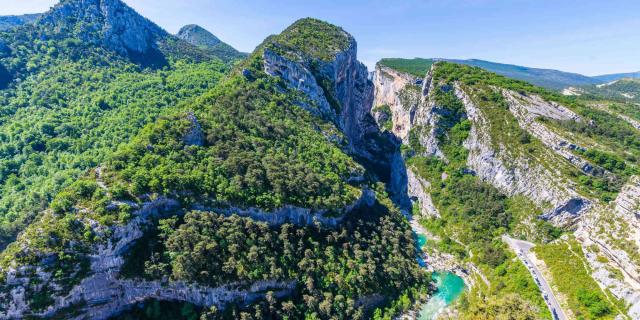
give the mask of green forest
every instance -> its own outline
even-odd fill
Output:
[[[434,302],[447,319],[554,319],[548,293],[530,264],[538,264],[566,312],[578,319],[617,319],[634,309],[619,296],[628,274],[620,266],[636,259],[632,218],[636,210],[640,152],[639,108],[616,92],[584,91],[584,96],[567,95],[466,64],[500,65],[477,60],[383,58],[376,65],[376,75],[358,60],[356,39],[340,27],[312,17],[298,20],[278,34],[269,36],[251,53],[241,53],[200,26],[189,24],[173,36],[119,0],[63,0],[42,15],[0,20],[0,318],[49,319],[90,318],[122,320],[195,319],[364,319],[387,320],[417,317]],[[629,80],[611,84],[611,90],[634,90],[638,82]],[[456,296],[447,298],[446,276],[455,277]],[[609,222],[608,240],[590,233]],[[510,236],[530,243],[526,253],[508,240]],[[532,68],[503,65],[533,75]],[[571,113],[571,117],[557,116],[555,112]],[[531,252],[533,263],[522,257]]]

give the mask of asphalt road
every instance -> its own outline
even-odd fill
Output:
[[[554,318],[558,320],[566,320],[568,319],[562,310],[558,301],[554,295],[548,283],[545,279],[542,274],[529,257],[531,248],[535,246],[535,244],[525,241],[515,239],[505,236],[503,238],[515,252],[533,276],[535,283],[537,284],[541,291],[546,303]]]

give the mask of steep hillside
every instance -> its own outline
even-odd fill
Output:
[[[210,32],[197,25],[187,25],[180,29],[180,30],[176,36],[181,39],[195,46],[211,51],[216,56],[226,61],[236,59],[243,58],[247,55],[239,52],[229,45],[223,42]]]
[[[26,14],[23,15],[0,16],[0,31],[4,31],[26,24],[30,24],[35,22],[42,14]]]
[[[154,120],[167,109],[173,108],[212,87],[229,68],[214,56],[169,35],[134,12],[120,1],[64,1],[47,13],[35,24],[0,33],[0,247],[4,248],[40,211],[44,209],[56,194],[88,169],[102,162],[120,144],[128,141],[146,124]],[[145,52],[166,64],[163,69],[147,68],[147,62],[140,63],[140,57],[146,58]],[[123,28],[131,29],[132,33],[115,32]],[[92,27],[84,27],[89,22]]]
[[[389,199],[379,179],[390,168],[389,159],[379,156],[397,150],[391,136],[380,134],[369,113],[374,91],[365,67],[356,60],[356,42],[350,35],[338,27],[313,19],[303,19],[266,41],[213,90],[150,125],[99,166],[59,193],[40,217],[3,252],[0,261],[3,282],[2,317],[40,316],[106,318],[146,300],[161,309],[160,300],[178,303],[211,318],[370,318],[375,307],[387,307],[376,312],[390,316],[407,309],[426,292],[427,273],[420,269],[415,258],[416,242],[405,218]],[[380,164],[376,173],[367,169],[374,160]]]
[[[561,96],[523,82],[510,79],[472,67],[446,62],[436,62],[421,82],[415,75],[380,64],[376,68],[374,116],[381,128],[392,133],[403,141],[403,156],[407,165],[408,194],[414,201],[414,215],[437,241],[429,255],[437,257],[452,253],[458,266],[469,271],[470,292],[456,309],[460,318],[495,318],[500,308],[518,308],[510,311],[525,314],[533,310],[536,318],[551,318],[541,294],[526,269],[500,239],[504,233],[539,244],[536,253],[541,264],[550,270],[550,280],[567,303],[562,308],[575,316],[609,319],[621,314],[638,317],[637,289],[635,251],[640,243],[634,235],[639,229],[629,222],[629,214],[638,210],[636,191],[640,134],[631,122],[621,121],[617,114]],[[560,264],[568,254],[575,255],[572,266]],[[594,252],[605,252],[610,258],[599,258]],[[504,301],[521,301],[518,305]]]

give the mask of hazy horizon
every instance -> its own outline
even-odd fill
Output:
[[[359,58],[371,68],[379,59],[385,57],[422,58],[478,59],[530,67],[554,69],[592,76],[606,74],[640,71],[640,60],[636,57],[640,49],[640,20],[636,18],[640,9],[640,1],[564,1],[560,4],[553,1],[510,1],[488,0],[450,1],[409,1],[391,6],[383,1],[353,1],[345,3],[335,0],[318,3],[301,3],[291,0],[276,1],[186,0],[180,2],[151,0],[123,0],[130,6],[171,33],[176,33],[184,24],[199,24],[239,50],[250,52],[268,35],[278,33],[299,18],[311,16],[339,25],[355,36],[359,46]],[[9,15],[44,12],[58,0],[24,0],[5,3],[0,8],[0,15]]]

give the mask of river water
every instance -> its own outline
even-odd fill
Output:
[[[453,273],[445,271],[441,272],[436,271],[432,274],[432,278],[436,285],[437,289],[432,296],[420,309],[418,320],[433,320],[446,309],[446,307],[455,301],[465,290],[465,284],[463,279]],[[422,249],[427,243],[427,238],[425,234],[416,233],[419,248]],[[418,260],[423,263],[421,258]]]

